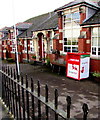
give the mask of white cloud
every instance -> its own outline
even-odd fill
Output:
[[[11,26],[15,23],[20,22],[22,22],[30,18],[38,15],[43,14],[47,12],[49,12],[55,10],[55,9],[64,5],[73,0],[34,0],[36,1],[32,0],[1,0],[0,3],[1,4],[0,9],[1,16],[0,19],[0,28],[7,26]]]

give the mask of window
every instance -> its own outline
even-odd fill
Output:
[[[34,53],[34,42],[32,41],[30,41],[30,52]]]
[[[49,40],[50,45],[50,49],[49,50],[51,54],[53,47],[53,39],[52,38],[53,34],[51,30],[50,33],[50,42]]]
[[[24,50],[26,54],[27,51],[27,41],[24,41]]]
[[[14,33],[13,32],[9,33],[11,34],[11,38],[9,39],[13,39],[14,37]]]
[[[72,12],[70,9],[70,12],[65,15],[64,16],[64,24],[63,22],[64,30],[64,34],[63,32],[64,40],[63,49],[64,53],[69,52],[78,52],[78,38],[80,35],[80,24],[79,26],[80,19],[80,15],[78,11],[76,12]]]
[[[50,52],[52,52],[53,46],[53,42],[51,38],[50,40]]]
[[[100,27],[95,27],[93,28],[92,29],[92,37],[91,50],[91,55],[94,56],[99,56],[100,54]]]
[[[16,48],[15,44],[16,45],[15,39],[12,39],[12,52],[15,53],[15,49],[16,51],[15,47]]]

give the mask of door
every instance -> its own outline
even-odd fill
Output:
[[[41,61],[43,57],[44,49],[43,37],[43,33],[39,33],[38,35],[38,39],[39,51],[39,60]]]

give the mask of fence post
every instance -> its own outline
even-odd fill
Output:
[[[35,116],[34,105],[34,97],[31,93],[32,105],[32,120],[35,120]],[[31,79],[31,90],[32,94],[34,90],[34,83],[32,77]]]
[[[10,110],[10,88],[9,77],[5,76],[5,78],[7,81],[7,93],[8,95],[7,96],[8,104],[9,112]],[[6,67],[6,75],[7,73],[7,65]]]
[[[2,72],[3,70],[3,65],[2,67]]]
[[[6,71],[6,75],[8,71],[7,70],[7,65],[5,68]]]
[[[12,93],[13,105],[13,109],[14,119],[15,117],[15,103],[14,100],[15,102],[14,98],[15,100],[14,93],[15,95],[14,90],[14,82],[12,80]]]
[[[24,88],[22,86],[22,101],[23,113],[23,120],[25,120],[25,105],[24,92]],[[23,85],[23,76],[21,76],[21,85]]]
[[[88,111],[89,109],[88,110],[88,106],[85,102],[82,107],[83,111],[83,120],[87,120]]]
[[[70,111],[71,101],[71,97],[69,96],[68,95],[66,99],[67,101],[67,118],[70,118]]]
[[[8,77],[10,74],[9,65],[8,68]]]
[[[20,85],[18,83],[18,96],[19,108],[19,119],[21,120],[21,104],[20,97],[21,99],[20,94]]]
[[[45,89],[45,102],[48,103],[48,86],[46,84]],[[46,120],[48,120],[48,106],[46,104]]]
[[[26,91],[26,99],[27,105],[26,103],[27,107],[26,106],[27,109],[27,119],[30,120],[29,113],[29,94],[27,90]],[[26,77],[26,90],[28,87],[28,83],[27,74]]]
[[[11,80],[12,79],[8,78],[8,82],[9,86],[8,84],[9,89],[8,87],[9,91],[9,112],[10,110],[12,114],[12,102],[11,89]],[[12,72],[12,69],[11,70]],[[12,74],[12,73],[11,72],[11,74]],[[12,78],[12,75],[11,76]]]
[[[55,89],[55,110],[56,110],[58,109],[58,91],[59,90]],[[55,112],[55,120],[58,120],[58,113],[57,115],[56,111]]]
[[[38,120],[41,120],[41,103],[39,99],[38,102]],[[38,97],[40,97],[40,82],[38,80],[37,87],[38,87],[37,91],[38,93]]]
[[[5,84],[4,88],[6,89],[4,89],[5,91],[6,92],[1,94],[5,94],[5,102],[8,108],[8,94],[7,83],[7,79],[5,75],[3,73],[3,77],[2,80],[4,80],[4,86]],[[3,66],[3,72],[5,72],[5,66]]]
[[[13,75],[12,72],[12,68],[10,68],[10,71],[11,73],[10,74],[12,79]]]
[[[16,82],[14,82],[14,86],[15,90],[14,93],[15,91],[15,102],[16,110],[16,114],[17,120],[18,120],[18,105],[17,103],[18,99],[17,94]]]
[[[16,75],[15,70],[14,68],[14,81],[16,79]]]
[[[26,88],[28,88],[28,84],[27,73],[26,76]]]
[[[2,98],[5,103],[6,101],[6,86],[4,76],[3,72],[2,74]],[[4,67],[2,65],[2,72],[4,69]]]
[[[4,65],[4,71],[6,74],[6,69]]]

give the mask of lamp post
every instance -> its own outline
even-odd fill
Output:
[[[17,79],[19,79],[20,74],[19,65],[18,52],[18,47],[17,40],[16,29],[16,25],[14,23],[14,30],[15,36],[14,34],[15,40],[15,49],[16,47],[15,51],[16,49],[15,53],[15,57],[16,67]]]
[[[16,28],[15,15],[15,0],[12,0],[12,5],[13,11],[12,9],[13,14],[14,28],[14,33],[15,45],[15,49],[16,47],[15,52],[15,57],[16,67],[17,79],[19,79],[20,72],[19,67],[18,53],[18,49],[17,38],[17,33]]]

